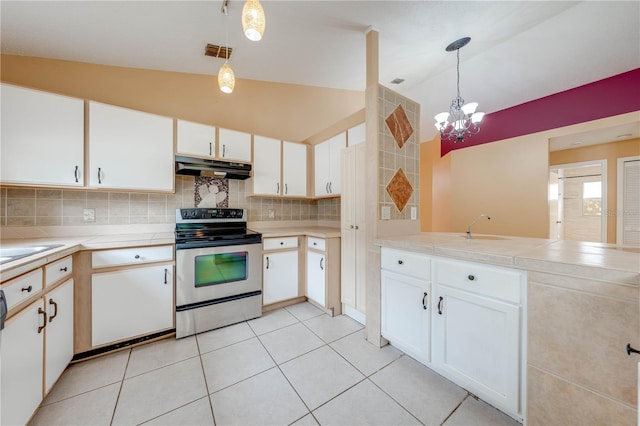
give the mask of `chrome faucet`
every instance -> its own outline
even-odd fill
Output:
[[[480,214],[480,215],[476,217],[474,221],[469,225],[467,230],[466,233],[466,239],[472,239],[471,232],[471,226],[475,224],[480,218],[485,217],[489,220],[491,219],[488,215],[484,214]]]

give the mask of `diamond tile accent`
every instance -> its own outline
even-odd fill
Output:
[[[399,211],[402,212],[411,196],[413,192],[413,188],[401,167],[395,174],[388,184],[386,188],[387,193],[389,194]]]
[[[398,105],[395,110],[384,120],[400,149],[406,142],[413,133],[414,130],[402,106],[403,105]]]

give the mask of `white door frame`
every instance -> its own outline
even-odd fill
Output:
[[[621,157],[617,159],[617,180],[616,191],[617,195],[616,226],[616,244],[622,244],[623,240],[623,220],[619,220],[623,217],[624,209],[623,193],[624,179],[624,163],[628,161],[633,161],[640,160],[640,156],[631,156],[629,157]]]
[[[607,162],[606,158],[601,160],[596,160],[572,163],[549,166],[550,171],[569,168],[574,168],[600,164],[602,172],[602,201],[601,208],[602,212],[601,217],[601,242],[606,243],[607,241],[607,220],[608,216],[607,203],[607,195],[608,193],[607,188],[608,184],[607,182],[608,178],[607,173]]]

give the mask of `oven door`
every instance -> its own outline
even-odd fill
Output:
[[[227,246],[177,249],[176,254],[176,305],[180,306],[223,298],[262,290],[261,244],[228,245]]]

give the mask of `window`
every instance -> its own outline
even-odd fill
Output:
[[[583,182],[582,187],[582,206],[583,204],[582,212],[584,216],[599,216],[602,212],[601,205],[602,207],[602,185],[600,180],[595,182]]]

